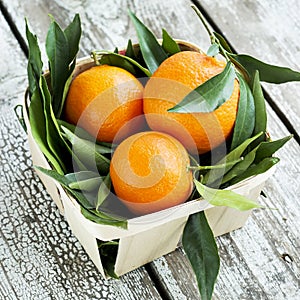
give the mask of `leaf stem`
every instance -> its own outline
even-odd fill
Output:
[[[209,35],[211,40],[211,43],[214,43],[216,40],[216,38],[212,31],[211,31],[207,22],[205,18],[200,11],[195,5],[193,5],[191,6],[193,10],[194,10],[201,21],[202,23]]]
[[[241,156],[239,159],[229,162],[217,165],[209,166],[199,166],[201,165],[193,166],[188,166],[188,169],[191,170],[201,171],[204,170],[219,169],[235,165],[235,164],[240,162],[244,160],[243,156],[242,158]]]

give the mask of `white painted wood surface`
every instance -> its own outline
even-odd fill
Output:
[[[193,273],[182,250],[178,250],[154,261],[149,267],[159,283],[159,294],[145,269],[141,268],[122,277],[120,281],[103,281],[62,218],[32,170],[25,134],[17,123],[12,111],[14,105],[21,102],[26,84],[26,59],[1,14],[0,20],[1,52],[5,57],[0,62],[1,69],[0,84],[0,202],[1,216],[0,259],[0,299],[195,299],[199,297]],[[268,198],[261,197],[260,202],[278,210],[255,210],[244,228],[217,239],[221,260],[221,268],[214,295],[214,299],[300,299],[300,245],[299,241],[300,213],[299,197],[300,193],[300,150],[298,144],[293,140],[277,154],[282,159],[275,174],[268,182],[264,190]],[[41,38],[45,37],[49,22],[48,13],[52,13],[62,25],[69,23],[75,12],[80,12],[84,31],[81,43],[81,55],[87,55],[92,49],[99,48],[109,49],[126,44],[128,38],[135,38],[134,29],[127,16],[127,8],[133,9],[159,37],[162,26],[174,37],[191,40],[206,50],[209,44],[207,35],[190,7],[191,2],[182,0],[170,1],[84,1],[32,1],[7,0],[3,2],[24,38],[24,16],[28,17],[31,27]],[[299,69],[300,58],[298,40],[300,33],[298,18],[299,1],[212,1],[206,0],[200,2],[237,51],[248,53],[265,60]],[[267,91],[293,125],[299,132],[299,103],[300,93],[299,82],[277,86],[264,85]],[[279,138],[288,134],[287,129],[268,105],[269,128],[274,138]]]

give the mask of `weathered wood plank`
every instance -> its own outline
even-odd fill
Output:
[[[103,280],[83,249],[71,232],[67,224],[50,198],[33,170],[27,142],[26,136],[15,117],[13,111],[13,106],[23,101],[23,95],[26,85],[26,59],[9,29],[2,15],[0,19],[1,53],[6,54],[0,62],[2,73],[0,84],[1,89],[0,102],[0,205],[1,220],[0,241],[0,299],[135,299],[161,299],[146,271],[142,268],[122,277],[120,281],[110,280]]]
[[[300,9],[300,4],[299,0],[285,1],[276,0],[272,1],[240,1],[236,0],[224,1],[215,1],[205,0],[199,2],[213,19],[217,25],[224,33],[238,53],[246,53],[265,61],[277,65],[286,66],[299,71],[300,53],[298,38],[300,32],[300,28],[298,12]],[[278,86],[270,84],[263,84],[264,87],[283,113],[289,120],[299,135],[300,129],[300,82],[296,83],[289,83]]]

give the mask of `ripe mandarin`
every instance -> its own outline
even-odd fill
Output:
[[[139,81],[130,73],[122,68],[105,65],[93,67],[81,73],[72,81],[67,97],[64,109],[64,117],[68,122],[79,126],[83,128],[100,141],[109,142],[117,142],[138,131],[139,128],[143,126],[142,107],[142,99],[143,87]]]
[[[166,111],[182,100],[186,95],[198,86],[219,73],[224,69],[225,63],[214,58],[198,52],[192,51],[182,51],[170,57],[163,62],[154,73],[148,82],[144,90],[143,103],[143,108],[146,120],[151,129],[167,133],[177,138],[186,148],[190,153],[205,153],[218,146],[230,137],[235,123],[239,96],[239,85],[237,80],[235,80],[233,93],[230,98],[226,102],[213,112],[209,113],[173,113]]]
[[[148,131],[135,134],[122,141],[113,154],[110,167],[110,175],[115,192],[118,197],[128,208],[128,209],[136,214],[146,214],[168,208],[184,202],[190,196],[192,189],[192,172],[187,168],[189,165],[189,157],[187,152],[181,143],[171,136],[163,133],[152,131]]]

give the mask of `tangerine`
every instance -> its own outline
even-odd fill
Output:
[[[187,151],[180,142],[171,136],[160,132],[150,131],[135,134],[129,137],[120,143],[113,154],[110,166],[110,175],[115,192],[118,197],[128,208],[128,209],[136,214],[142,214],[151,213],[177,205],[186,201],[192,190],[192,172],[188,169],[189,163],[189,157]]]
[[[106,65],[95,66],[79,74],[71,83],[64,107],[64,117],[68,122],[81,127],[87,131],[99,141],[108,142],[117,142],[136,132],[143,125],[142,108],[142,100],[143,86],[132,74],[122,68]]]
[[[186,148],[189,152],[202,154],[220,145],[230,137],[235,123],[238,105],[239,95],[239,85],[237,80],[235,80],[233,93],[229,99],[213,112],[209,113],[178,113],[166,111],[178,103],[189,93],[198,86],[219,73],[226,67],[224,62],[200,52],[192,51],[182,51],[168,58],[159,66],[145,86],[143,100],[143,108],[147,123],[151,129],[167,133],[177,138]]]

